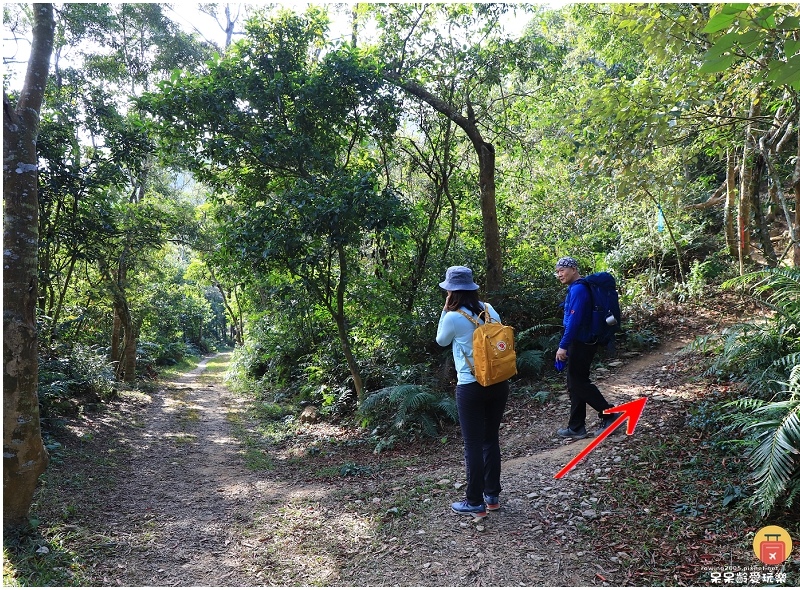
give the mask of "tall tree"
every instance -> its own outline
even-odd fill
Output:
[[[646,196],[641,187],[645,183],[651,192],[696,208],[696,195],[706,193],[704,206],[724,204],[726,223],[736,217],[736,244],[729,229],[727,250],[740,258],[742,270],[751,258],[751,245],[760,242],[764,262],[775,264],[765,211],[770,197],[762,188],[762,174],[772,164],[789,159],[776,157],[778,148],[789,151],[794,139],[790,130],[797,121],[796,91],[800,83],[797,35],[800,27],[796,5],[620,4],[579,8],[586,27],[594,33],[593,59],[599,75],[577,102],[576,115],[582,111],[587,116],[583,142],[584,170],[596,178],[605,178],[616,191],[625,175],[631,181],[626,184]],[[624,43],[608,43],[609,37],[636,37],[627,47],[640,47],[639,53],[628,52],[639,66],[629,71],[614,60]],[[784,164],[769,170],[769,179],[776,187],[787,183],[792,171]],[[670,183],[655,172],[669,159],[679,160],[683,169],[673,165]],[[618,193],[624,198],[640,198],[635,194]],[[785,221],[791,228],[795,222],[789,215]],[[789,230],[789,242],[797,239]],[[790,213],[788,206],[782,208],[785,216]]]
[[[30,56],[24,85],[14,106],[4,87],[4,134],[3,196],[4,200],[3,347],[4,384],[3,403],[3,498],[4,526],[19,526],[25,523],[38,477],[47,468],[48,456],[41,437],[38,401],[38,342],[36,329],[38,222],[37,140],[39,129],[39,114],[43,101],[53,47],[55,22],[52,4],[35,4],[33,8],[34,23]]]
[[[442,257],[436,261],[436,268],[446,267],[448,252],[456,236],[457,208],[453,187],[456,168],[458,145],[454,138],[455,126],[451,119],[441,117],[422,102],[411,107],[419,112],[417,120],[418,134],[410,133],[398,140],[399,154],[405,162],[398,157],[394,163],[395,167],[401,167],[399,184],[410,188],[409,194],[417,213],[419,229],[411,235],[416,247],[409,264],[408,276],[397,276],[393,282],[395,290],[404,293],[404,308],[406,313],[412,313],[418,292],[428,271],[431,257],[438,253]],[[443,247],[438,247],[440,217],[445,209],[448,209],[446,234]],[[419,183],[423,187],[414,187]]]
[[[376,160],[370,152],[371,143],[387,143],[396,127],[394,101],[372,69],[362,69],[358,56],[347,49],[322,54],[327,15],[312,6],[303,17],[285,11],[272,18],[262,14],[247,21],[247,37],[234,45],[202,75],[183,73],[161,84],[161,93],[145,97],[140,103],[153,113],[166,148],[215,191],[225,235],[221,245],[230,265],[247,266],[262,279],[272,272],[282,272],[302,284],[313,303],[325,309],[334,322],[358,398],[364,395],[362,380],[351,341],[347,304],[354,277],[362,271],[360,248],[368,237],[378,235],[399,220],[399,203],[391,191],[381,190],[375,179]]]
[[[224,47],[220,48],[220,52],[226,51],[231,44],[236,25],[240,17],[243,8],[241,4],[237,4],[234,11],[230,3],[225,3],[221,6],[216,3],[199,4],[200,11],[215,19],[219,27],[225,35]],[[199,30],[195,29],[199,34],[203,35]]]
[[[498,292],[502,284],[503,257],[497,213],[496,190],[496,149],[490,137],[498,132],[491,124],[491,112],[496,101],[490,91],[508,82],[507,77],[530,48],[504,38],[500,18],[503,7],[459,5],[395,5],[375,9],[382,32],[381,49],[388,64],[383,71],[384,79],[432,107],[457,125],[469,138],[478,161],[478,181],[486,263],[486,291]],[[534,58],[526,67],[536,67]],[[549,58],[558,59],[552,52]]]
[[[776,164],[780,153],[790,148],[798,118],[797,93],[800,89],[800,13],[795,5],[753,5],[733,3],[713,6],[703,30],[709,41],[700,72],[724,75],[725,88],[740,86],[753,89],[745,104],[749,104],[743,144],[740,171],[741,179],[739,229],[739,248],[740,270],[744,272],[744,263],[750,257],[750,214],[753,210],[765,258],[772,267],[777,261],[769,237],[759,196],[761,178],[765,171],[786,221],[793,265],[800,263],[800,249],[797,214],[800,209],[799,193],[795,192],[795,215],[791,214],[783,193],[786,176],[791,175],[790,186],[795,187],[795,180],[800,174],[800,161],[796,160],[792,170],[781,175]],[[761,113],[767,109],[773,109],[771,122]]]

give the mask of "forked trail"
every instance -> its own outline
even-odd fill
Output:
[[[463,493],[457,489],[463,477],[459,440],[450,441],[447,452],[409,458],[403,466],[366,477],[313,477],[290,442],[275,451],[272,468],[256,470],[247,467],[254,451],[241,445],[242,437],[255,436],[242,411],[245,406],[217,381],[204,376],[206,361],[153,396],[150,402],[121,423],[116,434],[124,460],[109,467],[115,485],[105,488],[102,503],[89,510],[91,525],[105,549],[89,572],[92,584],[131,586],[256,586],[260,585],[389,586],[584,586],[597,584],[598,574],[613,584],[624,584],[611,563],[595,563],[582,547],[583,533],[594,519],[618,517],[605,511],[597,496],[623,454],[636,453],[636,433],[663,426],[665,420],[682,415],[686,388],[670,386],[666,366],[683,343],[675,343],[643,356],[628,358],[596,378],[611,402],[622,403],[647,395],[648,403],[634,437],[610,436],[561,480],[553,476],[592,439],[570,442],[553,437],[569,411],[566,395],[534,411],[515,405],[513,394],[500,436],[504,452],[502,509],[479,523],[450,513],[449,503]],[[338,464],[347,462],[346,449]]]

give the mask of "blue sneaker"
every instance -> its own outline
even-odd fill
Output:
[[[469,515],[480,518],[487,516],[486,507],[483,503],[476,505],[469,504],[467,500],[463,500],[463,501],[451,503],[452,512],[459,514]]]
[[[565,438],[582,439],[588,436],[585,426],[581,426],[577,431],[570,428],[569,427],[556,430],[559,437]]]
[[[487,511],[496,511],[500,509],[499,496],[492,496],[484,495],[484,500],[486,507]]]
[[[603,417],[601,425],[595,433],[595,436],[598,437],[618,419],[623,414],[619,413],[613,413]],[[625,428],[618,427],[615,434],[621,434],[625,432]]]

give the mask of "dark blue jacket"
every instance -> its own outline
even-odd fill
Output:
[[[591,294],[588,286],[577,281],[569,285],[564,304],[564,317],[563,322],[564,334],[558,346],[566,350],[573,341],[588,342],[592,339],[591,332],[591,313],[592,305]]]

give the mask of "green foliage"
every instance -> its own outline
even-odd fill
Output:
[[[363,5],[355,44],[329,38],[327,9],[312,6],[303,14],[265,8],[247,23],[244,39],[214,56],[166,20],[161,5],[66,5],[61,12],[56,48],[86,57],[76,68],[59,62],[40,121],[39,308],[44,341],[97,346],[110,342],[113,318],[107,287],[118,278],[140,337],[140,371],[209,349],[229,337],[228,322],[242,320],[245,344],[237,349],[231,379],[263,396],[318,404],[327,415],[353,408],[351,387],[362,378],[363,390],[381,393],[364,409],[365,419],[393,425],[383,442],[390,446],[402,430],[425,431],[446,413],[431,396],[443,383],[440,361],[447,356],[432,340],[443,297],[436,284],[449,264],[468,264],[485,285],[484,211],[479,207],[473,141],[430,107],[402,97],[383,78],[398,71],[440,96],[456,114],[475,121],[497,157],[496,193],[504,278],[503,288],[492,295],[505,322],[515,327],[520,376],[536,379],[548,366],[560,332],[561,286],[552,277],[552,264],[563,253],[578,256],[588,271],[609,268],[619,277],[623,298],[647,315],[651,299],[696,301],[726,272],[722,214],[713,207],[695,210],[725,180],[725,153],[738,154],[745,98],[762,81],[762,119],[788,125],[792,97],[782,90],[796,84],[798,12],[794,6],[576,5],[564,10],[520,8],[535,15],[518,39],[502,26],[512,7],[500,5]],[[775,394],[800,355],[792,281],[783,286],[775,274],[763,293],[778,312],[774,320],[735,327],[707,345],[721,353],[709,370],[721,379],[742,378],[762,400]],[[627,348],[644,351],[658,341],[652,330],[628,330]],[[50,399],[69,396],[72,378],[53,378],[43,384]],[[774,158],[780,175],[791,176],[790,158]]]
[[[79,534],[62,525],[38,529],[39,522],[33,519],[29,530],[3,535],[3,587],[32,587],[39,586],[70,587],[90,585],[87,574],[88,564],[84,562],[83,555],[75,549],[74,538]],[[91,550],[96,550],[100,543],[97,539],[102,539],[102,535],[95,533],[93,538],[96,544]]]
[[[302,377],[297,368],[297,360],[309,354],[313,340],[299,331],[294,330],[285,315],[277,314],[254,320],[251,329],[251,336],[244,345],[235,349],[228,380],[237,380],[241,382],[262,381],[266,386],[277,389],[291,386],[292,379]]]
[[[624,336],[625,338],[626,348],[632,351],[647,351],[657,347],[660,341],[659,337],[650,329],[642,328],[644,329],[638,329],[627,330]]]
[[[742,432],[745,444],[751,447],[749,457],[755,488],[753,501],[765,516],[781,504],[790,507],[800,492],[800,465],[795,450],[800,447],[800,339],[797,332],[800,319],[800,269],[778,268],[765,270],[726,281],[725,287],[748,287],[760,301],[774,309],[775,315],[755,322],[738,324],[722,332],[719,336],[700,339],[693,344],[692,349],[706,352],[713,351],[717,354],[706,373],[745,382],[749,395],[720,406],[705,409],[703,421],[727,424],[720,439],[730,440],[730,433]]]
[[[677,285],[675,291],[680,302],[691,301],[698,301],[705,295],[708,282],[707,277],[710,269],[713,265],[713,261],[709,260],[701,263],[700,261],[694,260],[690,268],[689,275],[685,283]]]
[[[87,405],[96,404],[111,396],[116,384],[113,368],[106,358],[105,350],[77,344],[69,348],[62,347],[50,352],[45,358],[40,358],[39,369],[39,383],[38,394],[43,416],[47,419],[55,419],[61,416],[74,415]]]
[[[430,437],[436,437],[439,431],[437,426],[443,421],[458,422],[458,412],[455,400],[451,395],[435,391],[425,386],[410,384],[404,384],[384,388],[367,396],[360,405],[359,411],[364,420],[364,425],[388,426],[388,435],[401,435],[406,436],[418,433]]]
[[[722,407],[738,412],[729,419],[732,425],[741,429],[753,443],[748,458],[756,488],[752,501],[765,516],[781,505],[791,509],[800,492],[800,461],[797,451],[800,447],[800,364],[792,368],[789,381],[781,384],[787,388],[781,394],[788,395],[787,399],[769,401],[747,398],[733,401]]]
[[[777,268],[752,273],[726,281],[722,287],[729,288],[751,286],[752,292],[762,304],[772,307],[775,312],[771,318],[735,325],[725,329],[719,334],[700,339],[691,346],[694,350],[715,351],[716,357],[706,371],[706,375],[713,375],[726,379],[742,380],[755,395],[766,399],[778,392],[781,383],[786,381],[789,372],[800,358],[800,269],[790,268]]]
[[[517,353],[517,366],[518,374],[522,376],[531,375],[539,375],[545,366],[545,352],[541,350],[526,350]]]
[[[137,351],[137,371],[148,372],[148,368],[171,366],[178,364],[188,357],[198,357],[207,352],[190,343],[170,341],[157,342],[139,341]]]
[[[756,63],[762,71],[755,78],[756,83],[766,81],[778,87],[785,85],[800,91],[800,45],[797,40],[797,33],[800,29],[800,19],[795,7],[784,7],[779,5],[763,6],[751,6],[746,3],[721,4],[714,12],[702,32],[713,35],[728,31],[715,39],[710,49],[705,53],[700,71],[704,73],[725,72],[744,61],[749,64]]]
[[[347,462],[339,468],[339,475],[343,477],[355,477],[372,475],[374,471],[372,467],[365,465],[359,465],[352,462]]]
[[[139,104],[152,114],[154,128],[160,132],[164,147],[203,182],[220,191],[213,217],[219,228],[221,263],[269,287],[290,283],[301,288],[301,295],[329,313],[358,396],[363,394],[362,380],[351,337],[349,300],[369,266],[361,263],[368,250],[385,251],[398,237],[407,217],[398,193],[386,186],[376,173],[378,166],[372,143],[388,146],[397,124],[394,95],[386,90],[369,57],[347,47],[329,49],[318,60],[313,52],[324,47],[327,18],[324,12],[311,6],[303,16],[282,10],[270,18],[264,13],[247,21],[247,36],[201,73],[178,72],[160,84],[160,92],[145,96]]]
[[[515,334],[515,348],[517,355],[517,366],[518,374],[522,377],[536,377],[541,375],[543,371],[548,365],[548,361],[554,357],[561,334],[561,326],[553,324],[538,324],[522,330]]]

